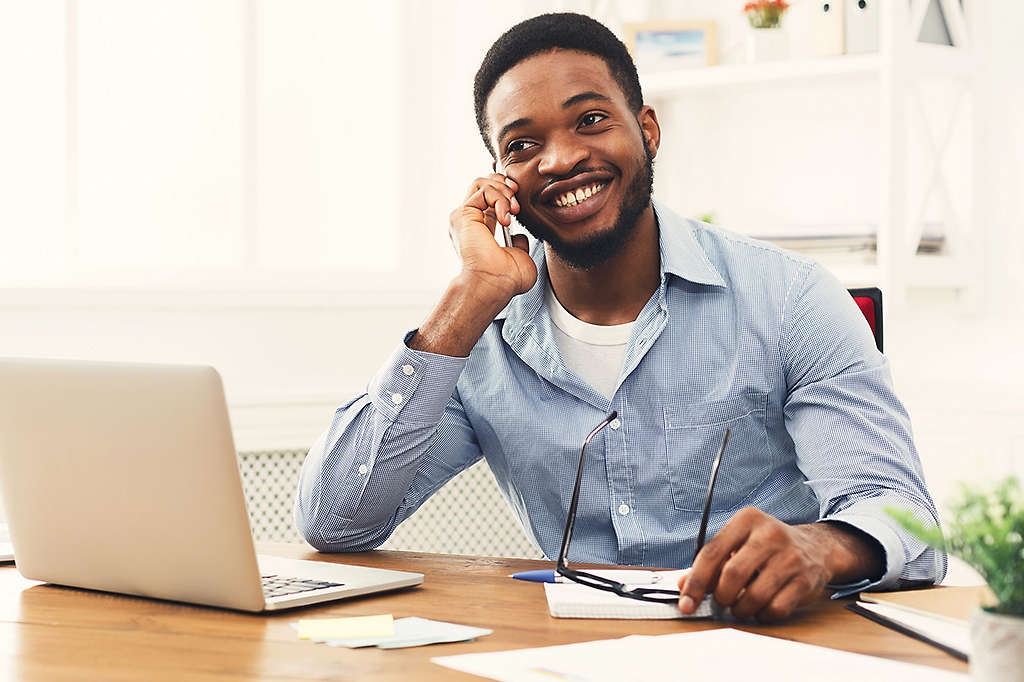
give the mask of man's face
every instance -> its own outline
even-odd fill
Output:
[[[487,101],[486,115],[496,160],[495,168],[519,183],[517,195],[521,209],[516,219],[536,238],[547,243],[558,257],[573,268],[589,269],[611,258],[622,248],[651,199],[652,165],[660,134],[653,110],[645,106],[638,115],[632,111],[606,63],[597,56],[571,51],[557,50],[533,56],[514,66],[498,80]]]

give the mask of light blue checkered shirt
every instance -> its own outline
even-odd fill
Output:
[[[610,401],[568,369],[560,355],[544,298],[547,276],[543,247],[532,250],[540,275],[536,287],[514,299],[488,328],[467,359],[414,351],[401,344],[362,395],[341,406],[304,463],[297,499],[295,521],[309,542],[321,551],[355,551],[376,548],[438,488],[484,456],[514,513],[549,559],[558,554],[584,437],[614,408],[620,422],[603,430],[588,447],[570,561],[681,568],[690,564],[712,461],[727,426],[732,433],[717,480],[709,528],[710,538],[743,506],[754,506],[792,525],[828,519],[852,525],[876,539],[885,551],[885,573],[880,580],[842,586],[841,593],[870,588],[886,589],[942,579],[947,559],[903,531],[883,510],[888,506],[907,508],[925,523],[936,524],[936,510],[924,483],[906,412],[894,393],[887,359],[878,352],[866,322],[842,284],[814,261],[761,242],[680,217],[656,204],[661,250],[661,285],[637,316],[616,391]]]

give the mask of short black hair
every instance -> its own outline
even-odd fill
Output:
[[[603,60],[625,96],[629,107],[638,113],[643,104],[642,91],[635,65],[625,45],[603,24],[587,16],[574,13],[549,13],[537,16],[517,24],[497,39],[487,52],[474,80],[474,102],[476,119],[481,136],[488,150],[495,156],[488,135],[485,113],[487,100],[497,81],[510,69],[531,56],[556,49],[562,49],[591,54]]]

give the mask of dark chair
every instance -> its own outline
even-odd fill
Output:
[[[883,353],[883,328],[882,305],[882,291],[877,287],[849,289],[849,292],[856,302],[871,328],[878,350]]]

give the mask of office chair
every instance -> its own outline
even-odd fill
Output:
[[[872,331],[878,350],[883,353],[882,291],[876,287],[856,288],[848,290],[865,317]]]

